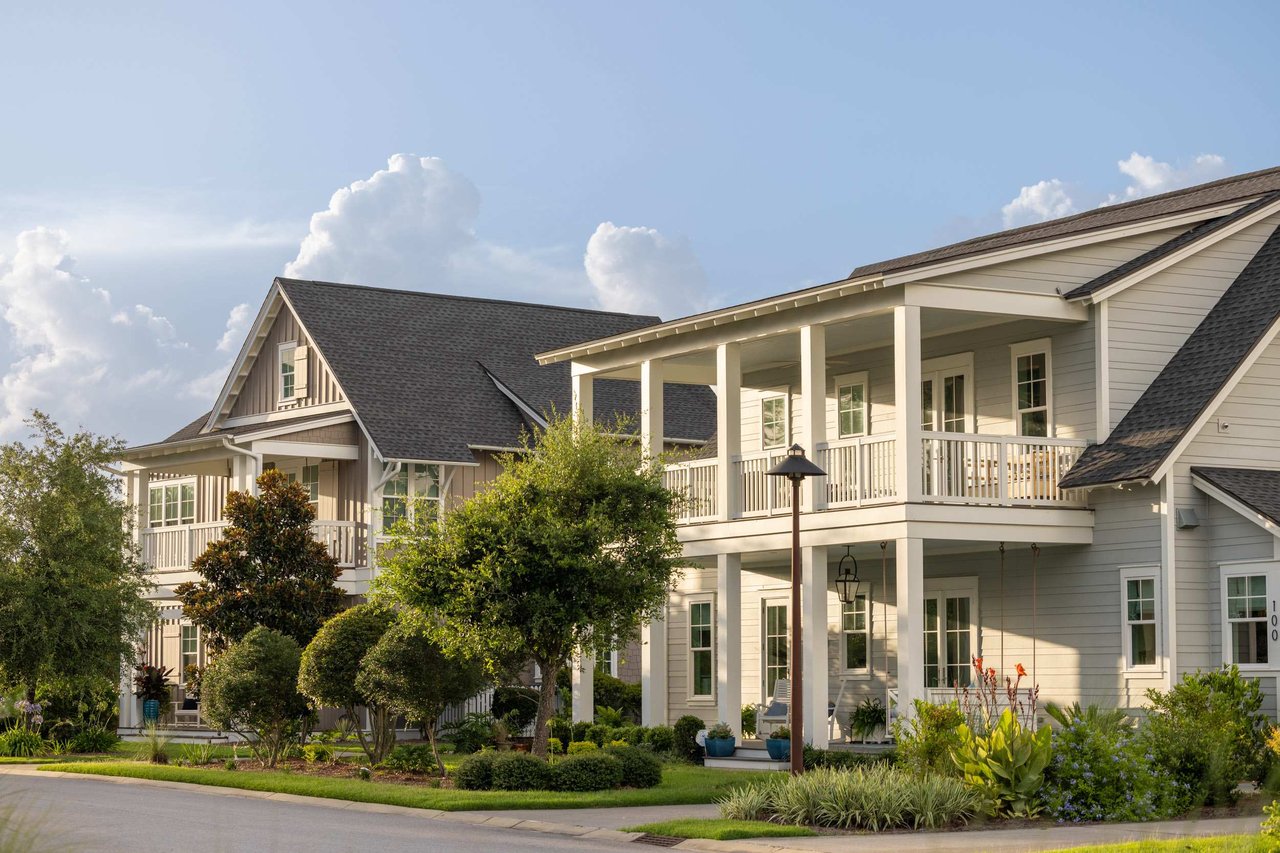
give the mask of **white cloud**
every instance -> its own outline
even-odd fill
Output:
[[[709,308],[707,277],[688,240],[668,238],[652,227],[618,226],[610,221],[599,225],[588,241],[583,264],[599,305],[606,309],[631,313],[656,314],[668,318],[696,313]]]
[[[1065,216],[1075,212],[1077,208],[1064,183],[1060,179],[1055,178],[1022,187],[1018,196],[1002,207],[1004,226],[1010,228],[1040,222]]]
[[[1166,192],[1213,180],[1227,174],[1226,159],[1219,154],[1203,154],[1196,156],[1187,167],[1179,169],[1169,163],[1156,161],[1152,156],[1139,154],[1136,150],[1127,159],[1116,162],[1120,172],[1133,180],[1121,193],[1110,193],[1105,204],[1111,204]]]
[[[234,350],[240,345],[252,319],[251,310],[249,303],[240,303],[232,308],[227,319],[224,332],[216,345],[216,349],[221,352],[229,352]]]

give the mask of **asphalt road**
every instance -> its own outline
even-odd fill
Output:
[[[362,812],[320,805],[225,796],[202,789],[182,790],[115,783],[88,777],[82,779],[0,776],[0,807],[18,813],[19,843],[13,846],[14,830],[0,825],[0,851],[40,853],[175,853],[283,853],[290,851],[333,853],[353,851],[453,853],[457,851],[608,853],[634,849],[634,845],[462,823],[403,814]]]

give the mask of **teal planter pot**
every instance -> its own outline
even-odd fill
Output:
[[[153,699],[148,699],[143,701],[143,720],[145,725],[154,725],[158,722],[160,711],[160,701]]]
[[[705,743],[705,749],[707,757],[716,758],[724,758],[732,756],[736,747],[736,738],[731,737],[729,738],[706,738]]]
[[[766,738],[765,743],[766,749],[771,759],[777,761],[788,760],[790,757],[790,739]]]

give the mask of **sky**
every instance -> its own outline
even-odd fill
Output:
[[[1275,3],[981,3],[327,3],[9,3],[0,12],[6,43],[0,57],[0,440],[24,436],[23,418],[39,407],[63,423],[140,442],[159,439],[208,410],[274,277],[281,274],[392,287],[574,305],[674,317],[843,277],[855,266],[1001,229],[1280,163],[1280,115],[1273,92],[1280,59],[1272,44],[1280,13]]]

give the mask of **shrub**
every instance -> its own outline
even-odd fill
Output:
[[[570,742],[579,742],[587,740],[587,733],[593,724],[585,721],[578,721],[571,724],[571,733]]]
[[[486,751],[476,753],[463,760],[453,774],[454,783],[457,788],[465,790],[489,790],[492,786],[492,772],[494,763],[498,757],[497,752]]]
[[[39,733],[22,726],[16,726],[0,734],[0,755],[15,757],[34,757],[45,751],[45,743]]]
[[[587,731],[585,741],[593,742],[596,746],[603,747],[612,737],[612,727],[604,724],[592,724]]]
[[[597,706],[594,714],[596,722],[613,728],[620,728],[624,725],[622,714],[618,709],[602,706]]]
[[[1180,796],[1179,811],[1198,804],[1224,805],[1236,802],[1238,782],[1245,779],[1265,782],[1271,759],[1265,744],[1267,719],[1260,711],[1263,697],[1256,680],[1244,680],[1236,666],[1221,670],[1184,675],[1183,680],[1166,694],[1153,689],[1146,692],[1151,705],[1143,731],[1143,742],[1159,767],[1171,777]]]
[[[497,718],[507,720],[513,731],[520,732],[536,719],[540,692],[532,688],[511,686],[494,688],[491,713]]]
[[[550,777],[550,767],[545,760],[524,752],[501,753],[493,762],[491,772],[491,787],[495,790],[521,791],[547,789]]]
[[[418,773],[427,773],[437,769],[437,764],[433,753],[429,745],[402,745],[394,748],[382,764],[389,769],[405,772]]]
[[[707,729],[706,738],[711,739],[728,739],[734,737],[734,732],[727,723],[719,722]]]
[[[302,747],[302,755],[304,760],[309,763],[328,763],[333,761],[335,753],[333,748],[330,744],[324,743],[308,743]]]
[[[699,763],[703,755],[703,751],[696,741],[697,734],[706,726],[701,718],[691,715],[685,715],[678,719],[674,727],[675,742],[674,753],[679,756]]]
[[[564,753],[564,746],[561,740],[556,737],[550,737],[548,740],[548,752],[552,755],[560,755]]]
[[[551,782],[552,789],[560,791],[589,791],[606,790],[619,787],[622,783],[623,775],[623,764],[616,756],[600,753],[570,755],[552,765]]]
[[[1261,824],[1261,834],[1274,844],[1280,841],[1280,801],[1274,801],[1266,806],[1265,805],[1263,810],[1267,817]]]
[[[895,724],[896,752],[899,763],[916,774],[932,772],[944,775],[960,776],[960,771],[950,758],[951,751],[960,745],[959,727],[964,724],[965,718],[956,703],[937,704],[916,700],[914,704],[914,713],[908,722]]]
[[[650,728],[647,733],[645,741],[655,753],[673,753],[675,745],[675,734],[673,726],[658,725]]]
[[[227,758],[224,762],[224,769],[227,771],[235,771],[237,768],[237,764],[236,759],[232,758]]]
[[[982,804],[980,795],[960,780],[932,774],[921,776],[884,764],[849,770],[820,768],[800,776],[779,776],[734,792],[719,802],[722,816],[731,819],[759,820],[766,819],[782,823],[880,831],[896,828],[926,829],[943,827],[966,821],[977,813]]]
[[[1040,809],[1039,793],[1044,779],[1044,771],[1051,757],[1051,731],[1047,726],[1035,731],[1023,727],[1013,711],[1005,709],[987,735],[976,735],[966,724],[959,728],[960,743],[952,752],[952,759],[963,771],[965,782],[985,796],[990,814],[1034,817]]]
[[[648,731],[647,727],[632,725],[627,725],[615,731],[615,735],[620,739],[633,746],[638,746],[646,742],[646,738]]]
[[[562,716],[558,716],[553,718],[550,724],[550,736],[560,741],[562,745],[569,743],[573,740],[573,726],[569,718]]]
[[[756,725],[758,708],[754,705],[743,705],[741,713],[741,730],[744,737],[754,737],[756,734]]]
[[[249,746],[264,765],[274,767],[286,746],[302,730],[302,722],[308,712],[306,701],[296,688],[302,650],[293,639],[271,629],[258,627],[216,657],[207,668],[202,681],[202,710],[208,720],[220,728],[251,735]]]
[[[605,673],[598,672],[594,674],[593,687],[593,706],[616,709],[624,719],[638,720],[641,712],[641,685],[628,683]]]
[[[826,750],[806,744],[803,751],[805,769],[823,768],[848,769],[856,767],[880,764],[892,764],[894,759],[892,752],[873,755],[869,754],[862,754],[839,750]]]
[[[580,741],[570,743],[568,747],[568,756],[597,752],[599,748],[597,744],[591,741]]]
[[[1120,711],[1101,711],[1094,705],[1084,712],[1078,704],[1065,710],[1050,704],[1047,711],[1059,725],[1053,730],[1051,739],[1053,755],[1045,771],[1045,780],[1040,796],[1046,813],[1060,822],[1101,821],[1140,821],[1156,819],[1173,813],[1164,781],[1158,777],[1139,740],[1136,728]]]
[[[455,752],[462,754],[474,753],[494,744],[494,722],[492,717],[485,713],[473,712],[467,714],[460,720],[447,727],[447,737],[453,743]]]
[[[70,740],[68,746],[69,751],[73,753],[98,753],[109,752],[121,740],[115,732],[101,728],[85,728],[73,735]]]
[[[608,749],[605,753],[618,759],[621,764],[623,786],[635,788],[649,788],[660,784],[662,780],[662,764],[651,752],[632,746],[619,746]]]

